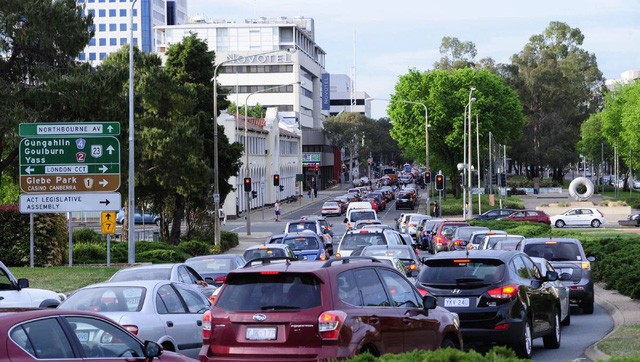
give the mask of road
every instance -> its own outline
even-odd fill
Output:
[[[579,360],[584,361],[588,360],[583,353],[587,348],[604,337],[613,327],[613,321],[610,315],[600,306],[596,304],[593,315],[583,315],[578,307],[572,307],[571,325],[562,328],[561,348],[553,350],[544,349],[541,337],[534,340],[533,361],[570,361]],[[317,199],[310,200],[305,199],[300,207],[294,208],[286,204],[283,208],[282,222],[275,222],[273,216],[273,209],[267,209],[263,212],[265,216],[263,221],[261,210],[253,211],[251,218],[251,232],[256,236],[251,242],[258,243],[266,241],[269,234],[282,234],[287,221],[293,220],[305,215],[319,215],[322,203],[344,193],[346,191],[334,189],[320,192]],[[385,223],[391,226],[395,226],[395,220],[404,212],[413,212],[409,210],[396,210],[393,201],[386,209],[378,214],[379,218]],[[333,224],[334,238],[334,245],[336,245],[346,230],[346,226],[343,222],[343,216],[338,217],[328,217],[329,222]],[[246,222],[244,218],[233,220],[228,220],[224,228],[229,231],[241,233],[246,233]],[[527,207],[535,207],[535,200],[527,200]],[[424,195],[421,195],[420,202],[424,204]],[[541,199],[539,203],[548,202],[548,200]],[[241,252],[241,248],[234,251]]]

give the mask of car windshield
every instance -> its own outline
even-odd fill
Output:
[[[261,248],[257,249],[246,250],[242,256],[248,261],[259,258],[279,257],[283,257],[287,256],[282,248]]]
[[[232,259],[228,258],[219,258],[217,259],[204,259],[193,261],[187,262],[189,266],[190,266],[194,269],[199,273],[218,272],[228,271],[232,269]]]
[[[524,252],[530,256],[535,257],[542,257],[550,261],[582,261],[582,257],[578,245],[574,243],[560,242],[550,242],[546,243],[525,243]]]
[[[345,250],[354,250],[360,247],[375,245],[386,245],[382,233],[352,233],[345,235],[340,245],[340,249]]]
[[[165,268],[151,268],[147,269],[139,268],[124,269],[119,271],[111,277],[110,281],[124,281],[147,280],[170,280],[171,274],[171,267]]]
[[[505,266],[503,262],[497,259],[465,259],[461,260],[453,259],[441,259],[439,260],[428,260],[424,269],[419,276],[419,281],[428,285],[437,285],[460,286],[478,284],[484,284],[496,282],[502,280],[505,272]]]
[[[351,221],[356,222],[354,221],[362,220],[375,219],[375,213],[372,211],[360,211],[356,212],[352,212],[351,215]]]
[[[517,236],[499,236],[495,237],[490,237],[487,242],[487,249],[494,249],[498,243],[502,244],[501,250],[506,248],[504,246],[510,245],[514,245],[514,248],[509,249],[511,250],[514,249],[516,244],[523,240],[523,237]]]
[[[306,250],[319,250],[319,245],[316,238],[312,237],[296,237],[294,238],[290,238],[284,239],[283,243],[289,246],[293,251]]]
[[[105,286],[103,287],[96,287],[79,289],[60,305],[58,309],[78,310],[100,312],[116,311],[123,312],[139,312],[142,308],[144,301],[146,292],[146,288],[137,286]]]
[[[397,247],[393,248],[365,248],[361,255],[366,256],[392,256],[401,259],[412,259],[412,256],[408,248],[400,248]]]
[[[285,310],[295,310],[313,308],[321,305],[320,282],[315,276],[309,274],[291,273],[263,274],[257,273],[232,273],[227,277],[226,284],[219,297],[216,307],[230,311],[262,311]]]

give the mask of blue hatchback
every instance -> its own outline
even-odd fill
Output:
[[[321,239],[313,231],[305,231],[298,233],[291,233],[285,234],[283,238],[275,242],[278,243],[282,243],[290,247],[298,258],[298,260],[326,260],[329,256]]]

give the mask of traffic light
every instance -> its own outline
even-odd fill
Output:
[[[251,191],[251,195],[253,199],[257,198],[257,191]]]
[[[497,183],[497,178],[496,174],[492,174],[491,185],[492,183],[492,185]]]
[[[281,192],[284,191],[284,185],[279,185],[279,188]]]
[[[505,173],[501,173],[500,176],[500,185],[504,187],[505,185],[506,187],[506,175]]]
[[[425,184],[430,184],[431,182],[431,173],[430,171],[426,171],[424,174],[424,180]]]
[[[435,175],[436,190],[440,191],[444,190],[445,186],[444,185],[445,182],[444,175],[440,174]]]
[[[280,184],[280,179],[279,174],[274,174],[273,177],[273,185],[275,186],[279,186]]]
[[[247,178],[249,177],[245,178],[244,179],[244,191],[246,192],[250,192],[252,191],[252,187],[251,178]]]

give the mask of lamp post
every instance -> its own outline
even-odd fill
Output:
[[[239,56],[239,57],[222,61],[215,66],[212,80],[213,86],[213,108],[214,130],[214,211],[215,215],[214,220],[215,228],[214,245],[220,245],[221,240],[220,235],[220,223],[219,219],[220,205],[219,176],[218,162],[219,158],[218,151],[218,124],[217,119],[218,115],[217,96],[217,76],[219,67],[224,64],[241,60],[246,58],[248,56]],[[252,57],[277,53],[283,51],[280,49],[251,55]],[[290,48],[285,51],[291,53],[295,52],[295,48]]]
[[[429,137],[428,126],[429,128],[428,119],[428,109],[425,103],[413,101],[403,100],[395,100],[395,101],[409,104],[420,105],[424,108],[425,116],[425,162],[426,170],[429,171]],[[427,215],[430,215],[430,206],[429,193],[427,193]],[[375,98],[366,98],[365,101],[378,100],[382,100],[391,102],[391,99]]]
[[[471,105],[475,98],[472,98],[472,93],[476,88],[471,86],[468,99],[468,123],[467,121],[468,129],[468,142],[467,146],[468,156],[468,162],[467,183],[467,188],[469,193],[468,204],[469,202],[468,214],[469,220],[473,214],[473,203],[471,195],[472,178],[472,174],[470,166],[472,162],[471,142],[472,138],[472,130],[471,123],[472,125],[471,112]]]
[[[135,263],[135,220],[134,218],[135,210],[134,163],[134,76],[133,36],[133,10],[137,0],[133,0],[130,10],[130,19],[129,26],[130,30],[129,49],[129,140],[128,138],[129,152],[128,183],[128,260],[129,264]]]
[[[250,97],[255,94],[260,93],[266,92],[280,88],[288,86],[292,86],[297,84],[301,85],[305,83],[298,81],[296,82],[270,87],[253,92],[247,95],[245,102],[244,136],[245,170],[245,179],[250,177],[249,169],[248,136],[247,124],[248,116],[248,102]],[[250,210],[250,192],[246,192],[245,198],[246,212],[246,225],[247,235],[251,235]]]

